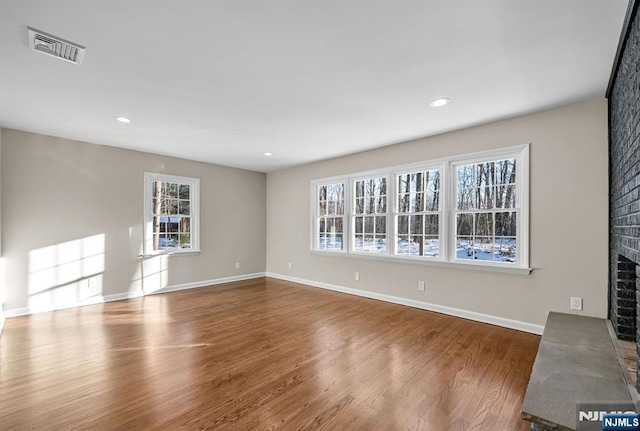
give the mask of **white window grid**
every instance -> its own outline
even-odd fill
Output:
[[[187,177],[156,173],[144,172],[144,231],[145,239],[143,249],[143,255],[151,255],[167,253],[192,253],[200,251],[199,230],[199,179]],[[177,188],[177,199],[167,198],[161,206],[165,209],[158,212],[155,208],[154,201],[159,196],[154,196],[156,183],[162,183],[163,190],[173,187]],[[153,224],[160,220],[164,225],[165,229],[155,233]],[[182,231],[167,230],[172,223],[181,225]],[[184,193],[188,187],[188,198]],[[184,230],[188,228],[188,232]]]
[[[343,241],[342,254],[373,258],[438,264],[501,270],[522,274],[529,274],[529,215],[528,211],[529,199],[529,144],[450,157],[351,174],[344,176],[321,179],[312,181],[311,207],[312,213],[311,250],[327,253],[335,250],[320,250],[317,246],[317,185],[339,182],[344,183],[345,215],[343,222]],[[456,204],[457,199],[456,168],[463,165],[501,160],[515,159],[518,166],[515,188],[517,204],[505,212],[514,212],[517,221],[516,230],[517,258],[515,262],[480,261],[456,258],[456,214],[460,212],[480,212],[503,213],[505,209],[495,208],[480,210],[458,211]],[[438,211],[415,212],[416,215],[437,215],[439,224],[438,228],[439,248],[438,256],[418,256],[398,253],[398,229],[397,216],[408,214],[399,212],[398,197],[399,193],[398,180],[399,175],[415,172],[435,171],[440,170],[439,206]],[[386,216],[386,252],[371,253],[354,250],[355,234],[355,183],[361,179],[387,177],[387,213],[376,213],[375,216]]]

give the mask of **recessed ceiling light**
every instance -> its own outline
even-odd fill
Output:
[[[265,156],[269,157],[273,156],[273,153],[269,152],[265,152],[264,155]]]
[[[447,98],[439,98],[434,100],[430,103],[431,108],[432,107],[440,107],[445,105],[449,103],[451,99]]]
[[[115,119],[116,120],[122,123],[129,123],[132,121],[128,118],[123,116],[116,116]]]

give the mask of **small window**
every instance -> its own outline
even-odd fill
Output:
[[[438,258],[440,253],[440,170],[420,170],[397,175],[396,251],[396,255],[420,256]]]
[[[387,177],[375,177],[354,181],[354,194],[353,231],[353,251],[368,253],[387,253]]]
[[[145,173],[145,254],[154,254],[164,252],[188,252],[199,251],[199,179],[152,173]]]

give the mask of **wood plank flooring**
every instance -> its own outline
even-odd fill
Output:
[[[528,423],[520,419],[520,409],[540,338],[534,335],[388,303],[341,294],[274,279],[265,278],[9,319],[0,338],[0,430],[462,430],[529,430]]]

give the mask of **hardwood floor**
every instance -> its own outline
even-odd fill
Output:
[[[539,342],[538,336],[407,307],[332,292],[278,280],[265,278],[9,319],[0,340],[0,429],[5,430],[134,430],[210,430],[529,430],[528,423],[520,420],[520,408]]]

